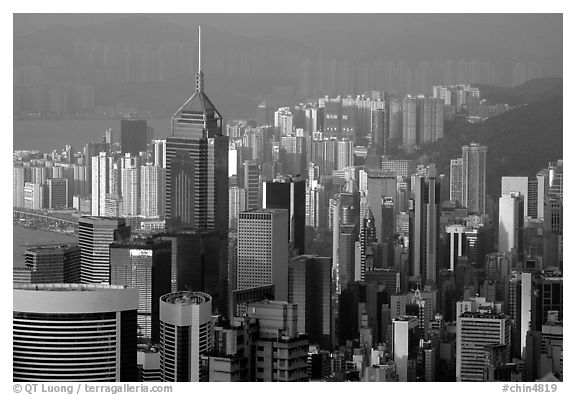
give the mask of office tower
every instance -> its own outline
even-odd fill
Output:
[[[383,210],[382,206],[384,202],[384,198],[388,197],[392,199],[392,204],[395,205],[396,201],[397,180],[395,174],[382,171],[384,172],[368,172],[368,190],[367,199],[368,205],[374,216],[376,231],[376,239],[383,242],[383,229],[388,224],[384,224],[382,216]]]
[[[562,269],[563,263],[563,199],[557,195],[552,195],[546,198],[544,208],[543,239],[543,259],[545,268],[552,268],[554,267]]]
[[[546,322],[549,312],[554,311],[558,313],[558,321],[563,321],[563,278],[559,271],[551,272],[546,272],[533,276],[531,311],[531,329],[535,331],[541,331],[543,326]]]
[[[245,161],[243,166],[244,168],[244,186],[245,194],[246,198],[244,206],[246,210],[257,209],[261,207],[261,192],[260,171],[260,167],[257,161],[252,160],[250,161]]]
[[[91,284],[28,284],[13,286],[13,381],[110,381],[114,382],[137,381],[136,346],[136,311],[138,307],[138,289],[118,286]]]
[[[288,295],[288,285],[286,280],[288,276],[288,211],[284,209],[262,209],[258,210],[250,210],[240,213],[238,218],[237,273],[236,281],[238,290],[275,284],[275,300],[287,301]]]
[[[462,146],[462,203],[471,213],[482,214],[486,213],[485,203],[486,193],[486,159],[487,147],[472,142],[469,146]]]
[[[107,194],[113,194],[113,186],[109,184],[113,177],[113,158],[109,157],[106,152],[101,152],[91,158],[91,174],[92,184],[91,188],[92,200],[92,216],[105,216],[105,203]]]
[[[153,164],[158,167],[166,168],[166,139],[154,139],[152,140],[154,160]]]
[[[78,283],[80,280],[80,248],[76,245],[49,245],[30,248],[25,251],[25,268],[31,272],[31,283]]]
[[[436,278],[438,255],[437,249],[439,245],[440,235],[439,216],[440,218],[440,183],[435,176],[435,170],[430,169],[429,176],[416,176],[412,187],[413,197],[411,200],[410,219],[409,253],[411,268],[411,274],[416,282],[426,283],[430,282],[435,284]]]
[[[179,229],[179,230],[153,235],[158,239],[171,242],[171,288],[172,292],[184,291],[186,290],[199,291],[205,289],[207,276],[213,277],[219,274],[214,272],[222,270],[218,266],[220,252],[217,248],[218,243],[218,236],[215,231],[200,231],[189,229]]]
[[[336,293],[340,294],[342,290],[346,289],[348,285],[354,282],[355,276],[355,242],[357,241],[360,228],[360,196],[357,186],[353,180],[349,179],[346,184],[342,187],[340,194],[336,195],[336,199],[331,199],[333,244],[333,278],[336,288]]]
[[[166,294],[160,298],[160,343],[161,381],[166,382],[198,382],[206,378],[202,375],[200,363],[202,355],[210,351],[214,346],[212,308],[212,299],[210,295],[202,292],[179,291],[181,292]]]
[[[25,167],[18,167],[14,166],[13,169],[13,207],[23,208],[25,205],[24,191],[25,185]]]
[[[110,284],[139,289],[138,320],[138,337],[154,343],[159,342],[159,300],[161,296],[171,292],[171,286],[170,282],[171,276],[171,244],[166,241],[131,238],[122,242],[117,242],[110,244]]]
[[[100,217],[91,216],[79,218],[79,233],[78,237],[81,254],[80,282],[85,283],[109,283],[110,268],[109,251],[109,245],[115,241],[124,240],[130,236],[130,227],[125,226],[125,220],[120,218]]]
[[[417,100],[415,97],[407,96],[402,101],[402,144],[407,147],[413,147],[421,143],[418,139],[417,128]]]
[[[204,92],[204,77],[201,67],[201,44],[199,41],[199,69],[196,76],[196,92],[171,118],[171,136],[166,139],[166,158],[167,162],[166,179],[166,214],[169,219],[183,227],[190,227],[200,229],[216,229],[221,234],[223,251],[227,245],[228,219],[228,137],[222,135],[222,117]]]
[[[140,167],[140,215],[144,218],[163,218],[165,215],[165,194],[166,172],[165,168],[149,163]]]
[[[298,333],[307,333],[310,343],[319,345],[323,349],[332,350],[334,330],[332,324],[332,310],[331,306],[332,294],[331,271],[332,259],[328,257],[321,257],[310,255],[301,255],[291,259],[288,264],[288,303],[298,304]]]
[[[148,135],[148,129],[146,120],[130,119],[121,119],[120,141],[122,153],[129,153],[133,155],[137,155],[141,152],[145,152],[147,145],[150,140],[147,139]]]
[[[257,303],[249,303],[247,311],[247,317],[258,320],[260,329],[259,335],[255,341],[256,351],[255,355],[256,381],[265,382],[282,382],[308,381],[307,365],[308,335],[298,333],[298,305],[280,301],[264,301]]]
[[[462,158],[459,158],[450,160],[450,201],[454,202],[458,202],[463,205],[465,204],[463,200],[463,172],[463,163]]]
[[[365,277],[367,256],[372,253],[372,244],[377,242],[377,235],[374,216],[369,206],[362,221],[360,231],[360,262],[359,273],[355,275],[356,281],[363,281]]]
[[[293,115],[289,107],[282,107],[277,110],[274,114],[274,126],[277,131],[277,136],[282,136],[291,135],[293,130]]]
[[[464,256],[466,244],[465,239],[466,226],[455,224],[446,227],[446,234],[448,235],[449,249],[448,248],[449,256],[449,270],[453,271],[460,257]]]
[[[417,317],[411,316],[400,316],[393,319],[392,324],[392,336],[393,356],[396,366],[396,370],[400,382],[413,382],[416,378],[416,364],[419,342],[417,333],[418,323]]]
[[[40,210],[45,208],[45,203],[44,205],[45,197],[45,189],[43,184],[38,184],[29,182],[25,182],[24,187],[24,208],[35,210]]]
[[[534,204],[532,200],[533,196],[532,194],[529,195],[529,187],[530,183],[529,181],[529,177],[510,177],[506,176],[501,178],[501,195],[503,196],[508,195],[512,192],[516,192],[521,194],[524,199],[524,207],[523,216],[525,217],[529,216],[528,213],[528,208]],[[530,192],[533,192],[531,187]]]
[[[98,156],[100,152],[104,152],[108,153],[110,149],[110,144],[104,141],[101,142],[92,142],[85,145],[83,151],[83,156],[86,161],[88,161],[84,164],[89,164],[91,159],[95,156]]]
[[[523,253],[523,239],[524,217],[524,211],[525,197],[517,192],[511,192],[501,196],[499,200],[499,234],[498,251],[504,253],[516,251],[519,255]]]
[[[262,201],[264,209],[283,209],[288,210],[288,223],[287,225],[288,239],[291,248],[296,250],[298,254],[304,254],[305,238],[305,219],[306,184],[304,178],[299,176],[295,177],[287,176],[278,177],[271,181],[264,182],[262,186]]]
[[[466,312],[458,316],[457,323],[456,358],[456,381],[483,381],[484,363],[484,347],[489,345],[498,344],[505,345],[504,355],[503,359],[508,361],[510,354],[510,322],[509,317],[501,313],[481,312]]]
[[[48,196],[48,208],[54,210],[59,209],[63,209],[68,207],[69,188],[69,184],[67,179],[63,178],[52,178],[47,180],[47,188],[46,188]]]

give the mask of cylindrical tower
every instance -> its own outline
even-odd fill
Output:
[[[138,305],[138,289],[112,285],[90,284],[14,284],[13,297],[13,381],[137,381],[137,367],[136,354],[137,332],[136,321]]]
[[[200,356],[213,348],[212,297],[206,293],[182,291],[162,296],[160,300],[160,308],[161,378],[163,382],[188,382],[201,380],[200,363]]]

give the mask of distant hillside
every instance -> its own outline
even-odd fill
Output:
[[[421,152],[411,155],[423,162],[428,161],[436,164],[440,171],[448,176],[450,159],[461,157],[461,147],[474,141],[488,147],[487,160],[487,193],[496,198],[500,195],[500,180],[502,176],[534,176],[536,172],[545,167],[549,161],[554,161],[563,157],[563,100],[561,95],[554,98],[522,106],[490,119],[480,124],[470,124],[463,121],[446,122],[445,137],[434,144],[423,147]]]
[[[478,84],[472,84],[476,87],[480,90],[481,98],[485,99],[492,103],[506,103],[513,106],[547,100],[562,95],[562,78],[550,77],[530,80],[518,86],[511,88],[507,88],[490,85]]]

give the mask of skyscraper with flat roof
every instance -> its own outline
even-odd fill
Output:
[[[80,282],[85,283],[109,283],[110,279],[110,254],[109,245],[115,241],[126,239],[130,236],[130,227],[125,225],[125,220],[121,218],[101,217],[90,216],[92,217],[83,217],[79,219],[79,233],[78,237],[81,254],[80,277]]]
[[[478,143],[471,143],[470,145],[462,147],[462,190],[463,200],[462,204],[468,208],[469,212],[479,214],[486,214],[486,161],[487,147],[479,145]]]
[[[265,285],[274,284],[275,288],[275,299],[287,302],[288,294],[288,210],[282,209],[261,209],[241,212],[238,219],[237,270],[237,289],[241,290]]]

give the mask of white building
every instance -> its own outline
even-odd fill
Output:
[[[498,251],[504,253],[509,252],[514,249],[521,253],[523,244],[524,206],[524,196],[517,192],[512,192],[507,194],[503,194],[499,200],[499,236]]]

